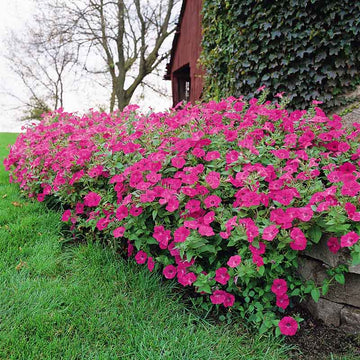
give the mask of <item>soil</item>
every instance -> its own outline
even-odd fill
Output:
[[[296,335],[291,337],[287,337],[285,341],[291,345],[295,345],[298,350],[293,350],[290,354],[290,359],[303,360],[322,360],[342,358],[343,360],[345,355],[347,360],[360,359],[360,335],[350,335],[337,328],[325,326],[322,321],[314,319],[309,312],[301,308],[296,310],[304,320],[300,325],[300,328]]]

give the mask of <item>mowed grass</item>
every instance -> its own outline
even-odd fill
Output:
[[[32,360],[49,359],[170,359],[205,359],[233,360],[246,359],[287,359],[287,348],[281,340],[270,337],[260,337],[244,330],[239,324],[217,325],[188,310],[173,290],[174,283],[162,280],[160,274],[150,274],[147,269],[122,259],[103,247],[94,243],[64,246],[61,240],[59,214],[21,196],[17,185],[8,184],[8,176],[1,163],[8,152],[7,144],[14,142],[17,135],[1,133],[0,138],[0,353],[0,359]]]

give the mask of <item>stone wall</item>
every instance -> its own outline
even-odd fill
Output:
[[[355,266],[349,266],[349,271],[345,276],[345,284],[341,285],[335,281],[330,285],[327,295],[322,295],[317,304],[311,299],[305,303],[306,308],[311,312],[314,317],[323,320],[325,324],[338,327],[349,333],[356,334],[360,334],[360,265]],[[324,239],[312,247],[311,251],[307,251],[300,259],[299,270],[300,275],[306,280],[314,280],[317,285],[321,286],[323,280],[327,277],[326,270],[331,267],[350,262],[350,257],[348,249],[342,249],[336,254],[331,253],[328,249]]]

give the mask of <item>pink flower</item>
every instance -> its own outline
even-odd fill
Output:
[[[153,237],[159,242],[159,245],[161,249],[166,249],[171,238],[171,231],[169,230],[164,230],[166,229],[162,226],[155,226],[154,229]]]
[[[266,85],[263,85],[257,89],[256,92],[260,92],[264,90],[266,87]]]
[[[235,150],[233,150],[229,151],[226,155],[226,161],[227,165],[229,165],[237,161],[239,157],[239,153]]]
[[[273,200],[278,202],[283,205],[288,206],[292,201],[295,195],[292,189],[282,189],[284,190],[270,191],[269,193],[269,197]]]
[[[216,189],[220,184],[220,173],[213,171],[211,171],[205,178],[205,180],[209,186],[213,189]]]
[[[145,263],[147,259],[147,255],[144,251],[140,250],[135,256],[135,261],[139,264],[143,264]]]
[[[196,148],[194,149],[193,149],[192,153],[195,157],[202,158],[205,154],[205,150],[204,150],[201,148]]]
[[[211,296],[210,294],[210,299],[213,304],[222,304],[224,302],[225,298],[225,296],[226,292],[223,290],[215,290]]]
[[[287,316],[280,320],[280,321],[278,325],[280,330],[280,331],[283,335],[292,336],[296,334],[298,328],[298,324],[294,318]]]
[[[60,219],[64,222],[66,222],[70,220],[71,215],[71,211],[72,210],[68,209],[66,210],[65,210],[62,216],[62,219]]]
[[[116,210],[116,216],[117,220],[121,221],[122,220],[128,216],[128,208],[126,206],[122,205]]]
[[[167,265],[163,270],[163,272],[164,276],[168,279],[172,279],[176,276],[177,270],[175,266],[173,265]]]
[[[155,263],[152,257],[148,257],[147,266],[150,272],[152,272],[154,268],[155,264]]]
[[[173,212],[178,209],[179,205],[179,202],[176,197],[171,197],[168,202],[166,208],[167,211],[172,212]]]
[[[211,236],[215,235],[215,234],[211,226],[205,225],[200,225],[198,229],[199,234],[203,236]]]
[[[185,206],[185,209],[189,210],[189,213],[193,213],[199,210],[200,210],[200,204],[201,204],[199,200],[189,200]]]
[[[82,203],[77,203],[75,209],[75,213],[78,214],[82,214],[84,211],[84,204]]]
[[[98,194],[93,192],[89,192],[84,198],[84,205],[90,207],[97,207],[101,200],[101,196]]]
[[[290,238],[294,241],[290,242],[290,247],[294,250],[300,251],[305,249],[307,245],[307,240],[301,229],[295,227],[291,230],[290,234]]]
[[[252,254],[261,255],[265,253],[266,247],[265,243],[259,242],[258,247],[254,247],[253,245],[249,245],[249,248]]]
[[[206,161],[210,161],[220,158],[221,155],[220,154],[218,151],[210,151],[205,155],[204,160]]]
[[[114,228],[113,235],[116,238],[123,237],[125,231],[125,227],[121,226],[122,227],[119,227],[115,229]]]
[[[211,195],[206,198],[205,197],[204,203],[206,208],[214,207],[218,207],[221,202],[221,198],[216,195]]]
[[[285,280],[283,279],[275,279],[273,282],[271,289],[272,292],[277,296],[278,296],[282,295],[286,293],[288,288],[287,289],[287,284]]]
[[[180,253],[179,249],[175,248],[175,244],[176,243],[172,242],[168,245],[168,249],[170,253],[170,255],[171,255],[175,257],[180,257]]]
[[[225,286],[230,278],[230,274],[229,276],[227,269],[225,267],[221,267],[215,271],[215,280],[221,284]]]
[[[93,178],[97,177],[101,175],[103,171],[103,167],[102,165],[98,165],[94,167],[88,171],[88,173],[89,177]]]
[[[215,212],[213,211],[209,211],[211,212],[206,213],[203,218],[203,223],[206,225],[208,225],[212,223],[215,219]]]
[[[327,242],[327,245],[330,251],[335,254],[339,251],[340,247],[341,247],[337,237],[330,237]]]
[[[237,255],[233,255],[235,256],[231,256],[228,261],[227,264],[229,267],[234,268],[238,266],[241,262],[241,256]]]
[[[190,230],[183,226],[184,227],[179,227],[179,228],[175,230],[174,235],[174,242],[184,242],[186,239],[190,234]]]
[[[306,206],[306,207],[299,208],[297,209],[298,211],[297,216],[300,220],[305,222],[310,221],[313,216],[313,211],[310,206]]]
[[[127,252],[128,257],[132,257],[130,256],[132,255],[134,250],[134,246],[129,242],[131,241],[128,241],[128,245]]]
[[[263,232],[262,237],[264,240],[271,241],[276,237],[279,231],[279,230],[276,225],[270,225],[266,227]]]
[[[191,285],[195,282],[197,278],[195,274],[192,272],[191,272],[181,276],[178,276],[178,280],[181,285],[186,286]]]
[[[130,208],[129,214],[130,212],[130,216],[131,215],[135,217],[139,216],[142,212],[142,207],[138,207],[134,205]]]
[[[234,305],[235,300],[235,296],[232,294],[225,292],[224,296],[224,300],[223,303],[224,307],[230,307]]]
[[[271,150],[270,152],[276,157],[280,159],[288,159],[290,157],[290,153],[289,150],[281,149],[277,150]]]
[[[289,303],[289,298],[287,294],[282,294],[278,296],[277,295],[276,301],[276,305],[281,308],[285,310],[288,307]]]
[[[186,161],[185,162],[184,158],[180,157],[175,157],[171,159],[171,164],[175,167],[180,169],[181,168],[185,165]]]
[[[350,232],[340,238],[340,243],[342,248],[345,247],[349,247],[355,244],[359,239],[359,235],[353,231],[351,232]]]
[[[258,267],[260,267],[264,265],[264,261],[262,257],[258,254],[253,254],[252,259],[253,263]]]

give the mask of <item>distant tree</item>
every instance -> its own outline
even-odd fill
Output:
[[[73,52],[73,48],[69,46],[67,41],[59,36],[53,36],[47,27],[39,26],[39,22],[35,22],[32,26],[27,27],[26,32],[26,37],[22,34],[18,35],[12,32],[7,41],[7,52],[3,55],[7,60],[11,71],[20,79],[26,90],[27,94],[10,94],[20,99],[27,112],[26,118],[34,111],[38,112],[41,108],[53,110],[64,106],[64,78],[73,68],[77,61],[76,57],[77,53]]]
[[[50,44],[61,44],[60,48],[50,46],[51,51],[58,50],[51,59],[52,66],[57,65],[55,73],[63,75],[67,66],[75,60],[78,67],[87,73],[92,75],[96,82],[109,89],[109,107],[112,112],[116,107],[122,110],[130,101],[139,85],[153,86],[145,81],[146,76],[153,72],[169,56],[169,50],[164,47],[165,40],[175,31],[175,14],[176,6],[181,0],[35,0],[41,10],[41,16],[37,18],[37,23],[47,35],[39,38],[35,45],[47,52]],[[52,82],[53,88],[52,96],[62,103],[63,84],[59,76],[56,81]],[[42,69],[44,64],[37,64]]]
[[[52,109],[46,104],[45,100],[31,97],[28,104],[26,104],[26,107],[24,111],[24,115],[21,120],[41,120],[44,113],[47,113],[54,109]]]

